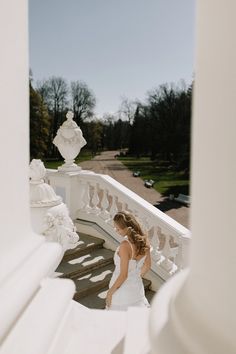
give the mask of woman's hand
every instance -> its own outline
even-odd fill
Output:
[[[112,299],[112,294],[109,290],[107,293],[106,302],[106,306],[108,309],[111,305]]]

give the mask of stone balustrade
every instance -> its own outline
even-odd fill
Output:
[[[115,241],[121,240],[113,228],[113,217],[119,211],[124,210],[132,213],[139,221],[148,235],[152,246],[152,271],[157,274],[163,279],[166,280],[178,270],[183,269],[187,264],[188,260],[188,251],[190,240],[190,234],[189,230],[162,212],[145,200],[118,182],[108,175],[97,174],[89,171],[83,171],[75,173],[67,173],[53,172],[48,174],[48,179],[58,194],[62,193],[73,219],[77,219],[94,222],[100,226]]]

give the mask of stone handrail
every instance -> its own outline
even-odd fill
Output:
[[[95,222],[116,240],[120,239],[114,230],[113,225],[113,217],[117,211],[125,210],[134,214],[141,223],[148,235],[152,246],[152,270],[165,280],[167,279],[178,270],[182,269],[187,265],[188,259],[188,251],[190,239],[190,231],[180,224],[156,208],[148,202],[109,176],[86,171],[83,171],[71,177],[76,177],[77,180],[76,185],[78,189],[77,198],[76,217],[85,220]]]

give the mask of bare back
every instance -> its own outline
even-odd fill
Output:
[[[129,243],[130,247],[129,256],[130,260],[134,260],[138,261],[150,254],[150,247],[149,243],[147,243],[147,247],[148,245],[149,249],[146,250],[145,254],[143,254],[135,255],[137,254],[137,250],[135,244],[131,242],[128,238],[124,238],[126,239],[122,242],[126,242],[125,241]]]

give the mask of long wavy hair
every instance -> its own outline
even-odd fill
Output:
[[[135,245],[136,251],[136,256],[140,255],[144,255],[149,248],[148,240],[147,239],[147,235],[145,235],[140,225],[133,215],[127,212],[118,212],[114,217],[113,219],[116,224],[122,229],[128,228],[127,229],[127,235],[130,241]]]

